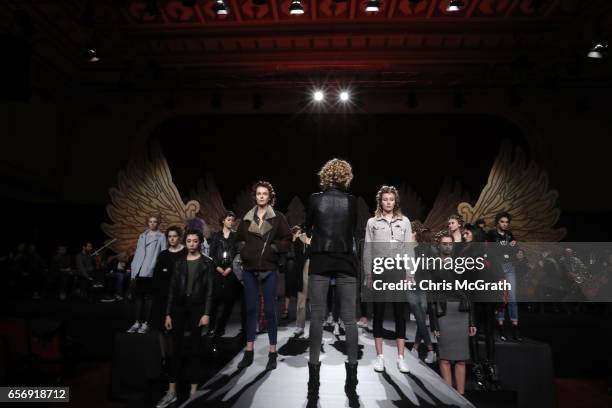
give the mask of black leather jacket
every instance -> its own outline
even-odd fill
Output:
[[[356,201],[355,197],[337,188],[330,188],[322,192],[316,193],[310,196],[305,224],[308,235],[312,237],[310,253],[330,252],[335,253],[353,253],[353,239],[357,220]]]
[[[170,315],[174,306],[179,305],[184,305],[188,303],[192,305],[205,305],[205,310],[204,314],[210,315],[214,282],[214,273],[215,265],[213,259],[203,255],[199,259],[199,267],[197,276],[194,282],[191,294],[188,298],[186,294],[188,276],[187,259],[183,258],[177,262],[175,272],[172,276],[170,282],[166,314]]]

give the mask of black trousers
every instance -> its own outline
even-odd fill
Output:
[[[404,309],[405,309],[405,303],[401,302],[388,302],[392,306],[395,322],[395,332],[397,340],[405,338],[406,324]],[[373,331],[374,337],[383,337],[383,326],[385,306],[387,302],[373,302]]]
[[[486,359],[491,362],[495,362],[495,338],[494,336],[496,304],[489,302],[474,302],[473,305],[475,312],[476,323],[478,327],[478,332],[484,334],[485,340],[485,345]],[[469,338],[470,342],[470,350],[473,362],[480,362],[481,358],[478,346],[478,336],[473,336]]]
[[[176,383],[182,378],[186,379],[191,384],[197,384],[199,381],[199,371],[202,354],[203,343],[201,339],[201,328],[199,324],[200,319],[204,313],[205,309],[205,305],[187,305],[183,306],[175,306],[171,312],[172,328],[173,351],[168,361],[169,369],[169,382]]]
[[[226,278],[219,274],[215,276],[214,294],[210,319],[210,323],[209,327],[217,332],[224,331],[227,323],[231,315],[234,305],[238,301],[242,301],[243,296],[242,289],[242,285],[232,272]],[[243,303],[241,303],[241,324],[244,329],[244,310]],[[218,312],[221,307],[221,313]]]

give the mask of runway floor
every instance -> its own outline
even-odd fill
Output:
[[[195,396],[180,406],[190,408],[205,407],[266,408],[305,407],[308,375],[308,339],[292,339],[294,326],[279,327],[278,337],[279,355],[277,369],[270,371],[265,370],[268,353],[268,340],[265,334],[259,335],[255,343],[255,362],[245,370],[237,370],[236,366],[242,357],[242,353],[238,354],[219,372],[198,390]],[[406,350],[405,357],[411,371],[408,375],[400,373],[396,365],[397,352],[394,339],[384,339],[385,373],[378,373],[373,370],[373,364],[376,356],[372,334],[366,330],[359,328],[360,357],[358,371],[358,391],[360,407],[442,407],[446,406],[473,407],[471,403],[446,384],[437,373]],[[324,332],[321,359],[321,380],[319,408],[348,406],[348,400],[344,392],[345,373],[344,335],[334,336],[330,328]],[[414,338],[414,322],[410,323],[407,331],[408,339]],[[227,336],[234,335],[228,329]],[[306,324],[306,336],[309,329]]]

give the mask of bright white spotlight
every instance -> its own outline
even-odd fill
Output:
[[[341,91],[339,97],[342,102],[346,102],[350,99],[350,95],[348,91]]]
[[[316,102],[322,102],[324,98],[324,94],[323,91],[319,90],[318,90],[313,93],[313,97]]]

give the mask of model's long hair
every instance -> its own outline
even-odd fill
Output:
[[[376,195],[376,200],[377,206],[375,212],[376,217],[383,217],[382,200],[384,194],[393,194],[395,198],[395,205],[393,209],[393,213],[394,217],[402,217],[402,212],[400,206],[400,198],[399,193],[396,187],[392,186],[383,185],[379,190]]]
[[[347,190],[353,178],[352,167],[347,161],[335,158],[325,163],[319,172],[318,175],[320,179],[320,186],[324,189],[335,187]]]

